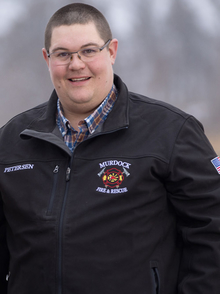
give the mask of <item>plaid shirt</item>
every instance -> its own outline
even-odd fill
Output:
[[[79,132],[78,132],[71,126],[69,121],[64,117],[63,112],[62,106],[59,99],[57,101],[57,124],[60,131],[63,137],[65,143],[72,153],[76,147],[79,143],[83,141],[99,127],[106,119],[109,113],[113,107],[115,102],[117,98],[117,90],[114,84],[111,90],[108,95],[97,109],[90,115],[78,124]]]

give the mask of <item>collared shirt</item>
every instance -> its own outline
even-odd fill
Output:
[[[96,110],[90,115],[78,124],[79,132],[78,132],[71,126],[69,121],[64,117],[62,106],[59,99],[57,101],[57,124],[60,131],[63,137],[65,143],[72,152],[73,152],[77,145],[83,141],[99,127],[106,119],[109,113],[112,109],[117,98],[117,90],[114,84],[108,95]]]

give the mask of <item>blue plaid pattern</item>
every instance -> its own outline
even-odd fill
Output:
[[[63,137],[65,143],[72,152],[73,152],[77,145],[83,141],[99,127],[106,119],[109,113],[112,109],[117,98],[118,93],[114,84],[111,90],[108,95],[96,110],[90,115],[78,124],[79,132],[76,131],[70,124],[68,120],[64,117],[63,112],[62,106],[59,99],[57,101],[57,124],[60,131]]]

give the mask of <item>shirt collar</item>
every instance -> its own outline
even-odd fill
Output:
[[[113,85],[108,95],[95,111],[85,119],[88,129],[91,135],[96,129],[97,129],[100,124],[104,122],[107,117],[109,113],[113,107],[118,95],[117,90],[114,84]]]
[[[107,117],[107,116],[113,107],[114,104],[117,98],[118,93],[116,88],[114,84],[113,85],[108,95],[95,111],[81,122],[81,125],[84,121],[87,126],[89,133],[92,134],[96,129]],[[73,132],[78,132],[72,127],[71,126],[69,120],[64,116],[63,111],[62,105],[58,97],[57,104],[57,123],[62,134],[62,137],[66,135],[69,129],[72,129]]]

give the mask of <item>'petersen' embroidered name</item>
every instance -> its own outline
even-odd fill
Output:
[[[22,164],[24,165],[19,165],[11,167],[5,168],[4,173],[14,172],[16,171],[27,170],[32,169],[34,168],[34,164]]]

